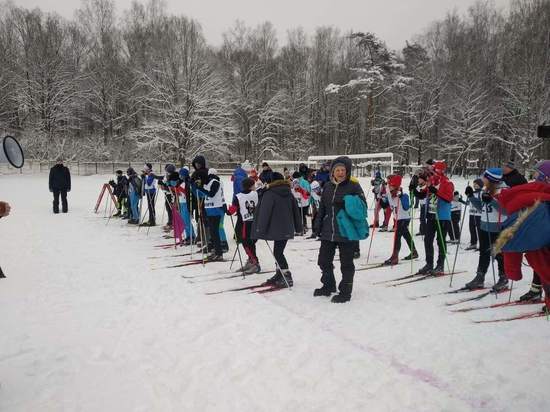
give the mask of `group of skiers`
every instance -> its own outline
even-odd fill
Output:
[[[273,248],[266,242],[275,261],[276,273],[264,283],[279,288],[291,287],[294,281],[284,252],[289,240],[308,231],[308,217],[311,217],[311,235],[307,238],[320,240],[318,262],[321,272],[321,287],[314,290],[314,296],[330,296],[337,291],[333,265],[336,248],[339,252],[342,278],[333,302],[345,302],[351,299],[355,269],[354,262],[359,256],[359,241],[370,236],[367,221],[367,199],[358,181],[352,176],[352,161],[344,155],[314,170],[302,163],[294,173],[285,168],[282,174],[272,170],[266,162],[262,164],[260,174],[253,168],[246,170],[239,165],[232,174],[233,194],[232,202],[225,202],[223,184],[215,169],[208,167],[204,156],[197,156],[192,163],[193,170],[166,165],[164,176],[154,175],[150,164],[146,164],[140,176],[130,167],[125,175],[117,170],[117,181],[110,181],[118,200],[117,216],[127,217],[130,224],[140,224],[142,197],[146,198],[149,221],[145,225],[156,225],[155,204],[159,191],[163,192],[168,221],[164,231],[171,232],[184,245],[196,245],[208,262],[221,261],[228,248],[224,227],[225,216],[229,215],[235,230],[235,238],[247,257],[241,268],[243,274],[260,273],[261,269],[256,250],[257,240],[273,241]],[[410,253],[401,260],[417,259],[419,255],[413,234],[409,229],[415,208],[420,208],[419,235],[423,236],[425,265],[418,271],[418,275],[438,276],[450,272],[447,256],[449,243],[459,243],[464,219],[469,209],[468,224],[470,243],[466,250],[479,250],[479,259],[475,277],[465,285],[465,289],[476,290],[484,287],[486,274],[494,259],[498,276],[492,290],[499,292],[507,289],[509,280],[521,278],[521,254],[526,253],[527,259],[535,271],[532,287],[521,299],[533,301],[541,298],[542,291],[550,281],[550,229],[550,161],[539,162],[535,168],[535,181],[529,184],[510,161],[502,168],[489,168],[464,191],[464,200],[446,174],[446,163],[429,159],[424,166],[413,175],[407,193],[402,186],[402,175],[390,175],[384,179],[378,170],[371,181],[374,205],[373,231],[388,231],[392,221],[394,233],[390,256],[383,265],[398,265],[402,239],[407,245]],[[384,210],[383,221],[379,220],[379,213]],[[530,233],[538,227],[542,233]],[[438,248],[435,256],[434,241]]]

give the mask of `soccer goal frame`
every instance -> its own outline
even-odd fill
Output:
[[[339,155],[309,156],[307,162],[308,167],[317,167],[324,162],[331,161],[340,156],[346,156],[351,159],[356,175],[361,176],[368,176],[372,175],[372,172],[378,170],[382,172],[386,176],[394,173],[394,154],[390,152],[385,152],[381,153],[369,153],[361,154]]]

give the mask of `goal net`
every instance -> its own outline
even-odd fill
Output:
[[[280,172],[278,173],[283,173],[283,171],[286,167],[291,173],[299,169],[299,165],[303,163],[307,165],[309,161],[305,160],[263,160],[263,162],[267,163],[273,171]],[[261,169],[261,163],[259,167]]]
[[[346,156],[351,159],[353,167],[353,175],[359,177],[373,176],[376,171],[380,171],[382,178],[394,173],[394,155],[390,152],[386,152],[384,153],[369,153],[363,154],[341,155],[309,156],[306,164],[311,168],[318,168],[323,164],[331,161],[340,156]]]

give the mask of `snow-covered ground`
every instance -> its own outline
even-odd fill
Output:
[[[0,280],[0,411],[332,411],[544,411],[550,406],[548,385],[550,324],[543,318],[495,324],[474,324],[471,320],[486,319],[534,310],[534,306],[451,313],[445,303],[456,297],[441,296],[413,301],[410,297],[449,290],[449,278],[435,279],[399,287],[372,284],[411,272],[411,265],[357,272],[352,302],[337,306],[325,298],[312,298],[313,289],[319,286],[320,273],[316,265],[316,242],[297,239],[288,246],[288,258],[295,281],[293,289],[262,295],[240,292],[209,296],[204,293],[256,283],[269,275],[210,281],[210,274],[228,269],[228,262],[183,268],[153,270],[187,258],[168,258],[176,252],[153,247],[166,242],[157,226],[148,232],[91,213],[101,185],[109,176],[73,177],[73,190],[69,195],[70,214],[52,215],[46,175],[0,177],[1,199],[11,202],[13,214],[0,222],[0,263],[8,278]],[[474,275],[478,255],[459,251],[457,269],[468,271],[455,277],[454,287],[460,287]],[[375,233],[371,262],[379,262],[389,257],[393,233]],[[265,243],[258,243],[263,269],[275,267]],[[527,290],[532,270],[525,269],[526,279],[514,285],[513,299]],[[356,264],[365,264],[369,240],[361,242],[362,256]],[[494,303],[494,295],[477,304]],[[415,237],[420,252],[423,256],[421,238]],[[415,271],[424,262],[414,261]],[[404,244],[400,256],[409,252]],[[463,245],[470,238],[464,232]],[[166,259],[147,259],[164,255]],[[458,183],[461,192],[466,182]],[[190,279],[181,276],[205,276]]]

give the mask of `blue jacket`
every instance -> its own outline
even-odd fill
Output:
[[[315,180],[319,181],[321,184],[322,187],[326,182],[328,182],[330,178],[330,174],[328,170],[318,170],[315,176]]]
[[[428,208],[428,212],[429,214],[430,206],[430,202],[432,202],[434,197],[436,198],[437,216],[439,220],[451,220],[451,202],[448,202],[434,195],[428,198],[427,206]]]
[[[502,250],[506,252],[525,252],[538,250],[550,246],[550,202],[544,202],[532,210],[521,224],[515,231],[513,236],[504,246]],[[503,229],[510,227],[517,221],[519,214],[514,212],[502,225]]]
[[[234,170],[232,178],[233,184],[233,204],[235,201],[236,195],[242,192],[242,181],[246,178],[248,177],[247,172],[241,167],[239,166]]]
[[[353,195],[345,195],[343,199],[344,201],[344,207],[337,213],[337,220],[341,235],[349,240],[362,240],[368,238],[367,211],[367,207],[365,202],[359,196]]]

